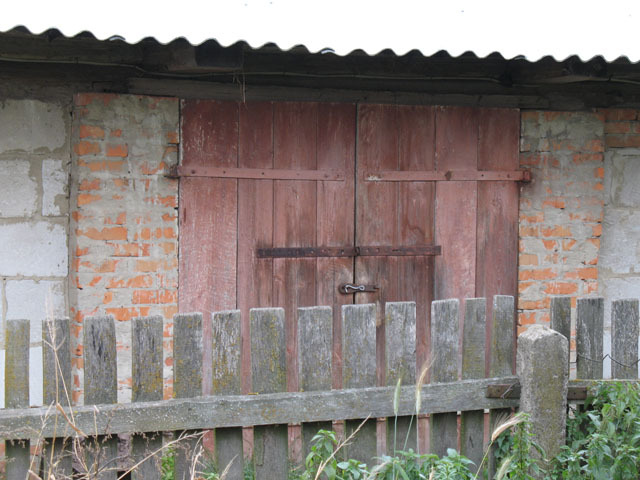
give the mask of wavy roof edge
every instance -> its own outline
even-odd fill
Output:
[[[485,59],[497,57],[504,60],[525,60],[532,63],[548,61],[562,62],[576,58],[585,63],[602,59],[608,63],[630,63],[634,64],[640,62],[640,57],[632,59],[629,55],[607,56],[603,54],[591,54],[587,56],[576,53],[568,53],[562,56],[558,56],[554,54],[540,54],[532,58],[524,53],[505,55],[504,51],[486,49],[480,52],[468,49],[457,49],[453,51],[445,48],[435,47],[426,51],[421,47],[405,48],[399,51],[390,46],[372,51],[362,47],[341,50],[329,45],[322,47],[311,47],[303,43],[287,42],[284,46],[282,42],[245,39],[226,40],[214,37],[193,39],[183,35],[171,38],[159,39],[154,36],[137,36],[133,41],[120,34],[104,35],[97,35],[93,32],[88,30],[77,31],[72,34],[66,33],[57,27],[51,27],[34,32],[24,25],[17,25],[8,29],[2,30],[0,34],[24,34],[35,37],[46,37],[50,39],[61,37],[68,39],[92,39],[100,42],[119,41],[134,46],[147,42],[154,42],[159,45],[167,46],[173,43],[184,41],[195,47],[213,41],[226,48],[240,44],[245,45],[254,50],[274,48],[283,53],[299,50],[311,54],[324,54],[329,53],[344,57],[355,55],[366,55],[372,57],[391,54],[400,57],[408,55],[416,52],[426,58],[441,55],[446,55],[452,58],[471,57],[478,59]]]

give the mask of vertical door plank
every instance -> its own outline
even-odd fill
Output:
[[[611,321],[612,335],[611,354],[613,358],[611,363],[612,373],[612,378],[619,379],[638,379],[638,366],[637,361],[638,357],[639,315],[639,304],[638,299],[613,300],[611,309],[612,315]]]
[[[180,180],[180,227],[179,308],[181,312],[201,311],[208,319],[213,311],[236,307],[237,202],[237,180],[214,178],[185,178]],[[238,103],[206,100],[185,100],[182,105],[182,149],[184,166],[204,166],[237,167],[238,147]],[[210,323],[204,325],[204,393],[209,394],[211,390],[211,340]]]
[[[577,378],[582,379],[601,379],[603,376],[603,367],[602,363],[603,351],[604,299],[599,297],[577,299],[577,306],[576,343],[576,370]]]
[[[458,377],[459,339],[459,307],[460,303],[458,299],[440,300],[432,302],[431,320],[431,338],[432,342],[431,349],[432,360],[431,369],[431,382],[435,383],[456,381]],[[445,456],[448,448],[457,448],[457,413],[446,413],[444,414],[435,414],[431,416],[430,443],[431,452],[441,456]]]
[[[249,308],[274,306],[272,293],[273,259],[257,259],[257,248],[268,248],[273,246],[273,180],[239,179],[238,184],[238,270],[237,307],[241,313],[243,337],[242,342],[242,393],[250,393],[251,366],[250,357]],[[238,166],[244,168],[273,168],[273,104],[269,102],[248,102],[240,105]]]
[[[474,298],[465,300],[465,312],[463,332],[462,365],[462,379],[476,379],[485,377],[485,345],[486,323],[486,298]],[[462,412],[460,432],[461,440],[461,453],[473,461],[476,465],[480,465],[484,452],[484,414],[483,410]]]
[[[58,403],[62,406],[67,406],[71,404],[71,356],[69,318],[49,320],[43,323],[42,333],[43,337],[43,397],[44,405],[52,406]],[[54,439],[47,439],[43,447],[43,464],[44,478],[63,478],[70,477],[72,473],[72,455],[70,447],[71,442],[67,437],[71,429],[66,425],[60,425],[59,435]]]
[[[332,355],[333,333],[333,308],[329,306],[318,306],[298,309],[298,351],[299,385],[301,391],[331,390],[332,384]],[[331,422],[316,422],[303,424],[303,452],[309,452],[311,439],[319,429],[331,430]]]
[[[483,181],[478,183],[476,287],[475,296],[492,299],[494,295],[517,295],[518,231],[519,184],[512,181]],[[478,160],[478,170],[518,170],[519,164],[520,112],[516,109],[494,109],[479,109]],[[493,302],[489,302],[487,316],[491,319]]]
[[[30,324],[29,320],[7,320],[5,332],[5,408],[25,408],[29,406],[29,354]],[[13,441],[7,440],[5,444],[6,465],[5,472],[7,480],[23,480],[27,477],[30,466],[30,444],[29,440]]]
[[[513,340],[515,327],[514,316],[515,318],[515,308],[514,297],[496,295],[493,299],[491,329],[490,359],[489,372],[490,377],[495,377],[512,375],[514,369],[515,347]],[[492,432],[500,419],[510,414],[510,409],[496,409],[490,411],[490,429]],[[495,460],[494,449],[489,456],[489,478],[493,478],[495,474],[497,466]]]
[[[241,314],[239,310],[215,312],[212,317],[213,359],[213,365],[212,394],[217,395],[238,395],[242,393],[242,378],[241,362],[243,350],[242,339]],[[243,471],[243,443],[242,428],[222,428],[215,430],[215,453],[216,463],[221,471],[228,468],[226,479],[231,480],[241,480]]]
[[[259,394],[287,391],[286,339],[285,326],[285,311],[281,308],[264,308],[250,310],[252,365],[252,383],[254,392]],[[289,462],[288,455],[288,437],[286,424],[254,427],[254,459],[256,480],[282,478],[287,478]]]
[[[203,373],[202,364],[203,336],[203,317],[201,313],[193,313],[189,314],[178,314],[174,316],[173,364],[174,398],[188,398],[202,395],[202,377]],[[200,443],[197,436],[197,432],[191,431],[177,432],[177,434],[185,439],[178,443],[175,455],[175,480],[189,480],[198,468],[195,464],[195,458],[200,448]]]
[[[385,305],[385,317],[386,369],[385,376],[387,386],[397,386],[398,379],[402,385],[411,385],[416,383],[416,302],[390,302]],[[417,418],[411,417],[397,417],[389,419],[387,427],[387,454],[394,455],[399,450],[407,451],[408,447],[416,451],[417,445]]]
[[[327,104],[323,103],[318,105],[317,169],[343,170],[347,179],[341,182],[317,181],[317,246],[353,246],[355,241],[354,220],[355,185],[354,180],[355,156],[356,109],[354,104]],[[333,305],[333,388],[341,388],[341,305],[353,303],[353,296],[338,294],[338,286],[343,283],[350,283],[354,281],[354,258],[317,258],[316,277],[316,301],[318,305]]]
[[[163,345],[163,319],[160,315],[150,317],[134,318],[131,325],[132,331],[131,343],[132,347],[132,402],[156,401],[163,399]],[[132,436],[132,455],[134,464],[139,464],[131,473],[132,480],[161,479],[162,435],[160,431],[142,435],[138,434]]]
[[[397,107],[390,105],[359,105],[358,122],[356,226],[356,245],[398,245],[397,213],[398,207],[398,185],[394,182],[366,182],[367,173],[382,170],[397,170],[398,160]],[[377,318],[376,348],[378,353],[377,364],[377,385],[384,385],[385,360],[384,353],[384,306],[387,301],[398,300],[398,257],[356,257],[355,270],[356,283],[379,285],[379,291],[372,293],[355,293],[355,303],[375,303]]]
[[[442,254],[435,259],[435,299],[475,297],[476,261],[476,238],[477,182],[448,181],[436,183],[436,194],[435,235],[437,244],[442,246]],[[476,109],[457,107],[438,107],[436,113],[436,167],[438,171],[473,170],[477,169],[477,147],[478,115]]]
[[[359,305],[342,305],[342,313],[343,381],[343,388],[362,388],[376,386],[376,304],[361,304]],[[369,419],[362,426],[349,445],[345,447],[344,452],[345,458],[354,458],[370,465],[377,453],[376,436],[376,419]],[[362,422],[357,420],[346,421],[346,437],[352,435]]]
[[[85,318],[83,331],[84,375],[84,401],[85,405],[117,403],[117,372],[115,326],[113,316]],[[117,437],[98,436],[85,441],[86,453],[85,458],[87,470],[91,478],[104,479],[117,479]]]
[[[295,321],[298,306],[313,306],[316,302],[316,260],[312,258],[300,259],[274,259],[274,304],[285,308],[287,340],[287,386],[290,391],[298,390],[297,348]],[[275,105],[274,118],[274,168],[285,169],[316,169],[317,111],[317,103],[280,103]],[[274,247],[307,247],[316,245],[316,181],[289,181],[277,180],[274,186]]]

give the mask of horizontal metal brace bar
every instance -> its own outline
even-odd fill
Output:
[[[385,182],[448,181],[508,181],[529,182],[531,179],[531,172],[527,170],[505,171],[478,171],[474,170],[446,171],[397,171],[385,170],[387,171],[367,172],[364,175],[365,181],[376,182]]]
[[[245,179],[295,180],[326,181],[344,181],[346,176],[344,171],[336,170],[304,170],[282,169],[261,169],[247,168],[225,167],[196,167],[174,166],[167,176],[172,178],[189,177],[222,178]]]
[[[357,247],[294,247],[272,248],[257,248],[257,258],[304,258],[327,257],[346,257],[369,256],[432,256],[441,254],[441,246],[401,246],[397,247],[387,246],[359,246]]]

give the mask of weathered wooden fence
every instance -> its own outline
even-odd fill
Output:
[[[174,400],[162,400],[162,317],[141,318],[132,320],[132,404],[117,404],[116,347],[114,321],[109,316],[84,319],[84,405],[70,407],[71,361],[68,319],[43,323],[44,398],[48,407],[27,409],[29,321],[6,322],[5,410],[0,410],[0,436],[6,440],[7,479],[25,479],[28,470],[53,469],[56,479],[70,476],[73,470],[92,478],[117,478],[118,434],[130,434],[132,474],[133,478],[160,478],[159,457],[167,452],[161,432],[173,432],[174,438],[182,438],[175,449],[175,478],[188,478],[192,468],[197,467],[198,431],[215,429],[215,456],[221,468],[231,463],[227,479],[242,478],[244,457],[241,427],[254,426],[253,462],[257,479],[287,478],[290,446],[286,425],[301,424],[305,441],[320,427],[331,427],[331,422],[344,421],[347,436],[368,418],[344,453],[371,463],[384,446],[389,453],[404,446],[423,449],[410,416],[430,414],[430,450],[440,455],[453,446],[479,464],[484,449],[484,411],[489,409],[491,420],[518,405],[518,379],[513,375],[515,314],[513,297],[497,296],[493,299],[493,316],[486,325],[486,299],[466,299],[462,321],[459,300],[441,300],[432,303],[430,382],[417,387],[415,303],[386,303],[384,319],[386,335],[385,386],[376,386],[376,314],[374,305],[347,305],[342,308],[342,390],[332,390],[332,309],[328,307],[299,308],[297,317],[299,392],[286,392],[285,318],[282,308],[251,309],[250,313],[252,395],[241,395],[241,321],[239,311],[216,312],[210,319],[213,335],[213,396],[202,396],[202,314],[181,314],[174,316]],[[579,378],[601,377],[603,299],[583,299],[577,303],[577,369]],[[637,378],[638,303],[628,301],[613,303],[613,357],[617,366],[613,375]],[[551,309],[552,327],[570,335],[570,299],[553,299]],[[393,443],[394,421],[388,423],[386,439],[376,433],[376,419],[397,417],[397,445]],[[569,389],[569,397],[583,396],[587,382],[573,382]],[[37,466],[30,455],[30,443],[44,445]],[[490,359],[489,378],[485,378],[485,353]],[[403,382],[394,406],[394,394],[398,379]],[[491,343],[485,346],[485,331],[489,327]]]

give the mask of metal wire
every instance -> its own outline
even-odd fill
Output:
[[[602,358],[598,359],[599,358],[591,358],[581,354],[576,353],[576,361],[569,362],[572,364],[576,364],[578,358],[594,363],[601,363],[608,358],[614,363],[625,368],[631,368],[636,366],[640,363],[640,359],[636,359],[635,361],[630,364],[627,364],[619,361],[614,358],[609,354],[605,354]]]

